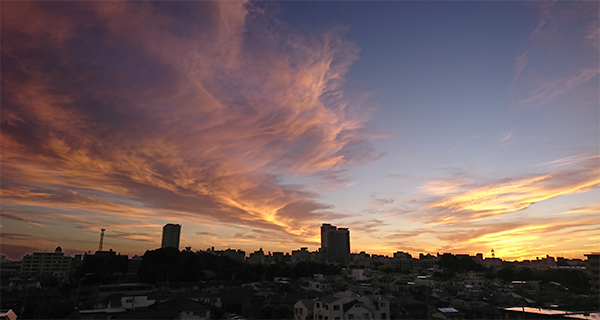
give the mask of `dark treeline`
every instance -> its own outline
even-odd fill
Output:
[[[292,265],[281,262],[267,265],[246,263],[234,260],[228,257],[215,255],[201,252],[179,251],[173,248],[166,248],[147,251],[144,255],[138,274],[139,282],[152,283],[171,281],[182,282],[209,280],[241,281],[246,282],[271,280],[275,277],[285,277],[295,279],[302,277],[308,277],[318,273],[326,275],[338,274],[342,271],[340,267],[323,263],[308,261],[303,261]]]
[[[438,267],[439,266],[452,273],[472,271],[479,272],[483,272],[487,268],[480,264],[475,261],[470,257],[466,256],[458,256],[450,254],[444,254],[439,257],[438,263]]]
[[[513,267],[505,267],[497,271],[497,277],[502,280],[507,281],[519,280],[522,281],[539,281],[542,283],[556,283],[570,290],[574,293],[581,294],[590,294],[589,276],[581,270],[563,269],[534,270],[530,268],[522,268],[518,269]]]

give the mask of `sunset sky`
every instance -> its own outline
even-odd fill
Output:
[[[68,255],[97,250],[101,227],[106,229],[104,248],[134,256],[159,247],[164,223],[182,224],[181,247],[254,250],[289,251],[307,246],[311,252],[320,247],[320,225],[324,222],[351,229],[351,251],[390,255],[394,252],[491,254],[507,260],[533,259],[547,255],[584,259],[583,254],[600,250],[600,158],[599,5],[597,1],[404,2],[400,1],[266,2],[208,1],[92,2],[1,2],[1,252],[11,259],[20,259],[23,254],[62,247]]]

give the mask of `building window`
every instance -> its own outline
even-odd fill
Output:
[[[329,310],[329,304],[325,304],[325,310]]]
[[[388,319],[386,317],[386,313],[381,313],[381,319],[383,320]]]
[[[333,308],[333,310],[338,311],[340,308],[340,306],[338,305],[334,305]]]
[[[316,308],[320,308],[320,304],[318,301],[316,304]]]
[[[353,320],[354,318],[354,314],[349,314],[348,317],[349,320]]]
[[[364,313],[363,315],[364,319],[369,319],[369,314],[368,313]]]
[[[380,304],[380,308],[381,306],[382,308],[386,306],[385,303],[386,302],[381,302]]]

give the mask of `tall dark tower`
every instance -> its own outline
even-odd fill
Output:
[[[350,256],[350,245],[349,228],[338,228],[329,224],[323,224],[321,228],[321,253],[324,260],[345,262],[349,260]]]
[[[326,249],[328,248],[329,244],[329,233],[337,229],[336,227],[331,225],[332,224],[323,224],[321,227],[321,248],[322,252],[327,250]]]
[[[103,243],[104,235],[106,229],[102,228],[101,231],[100,239],[99,242],[99,246],[98,251],[102,251],[103,247]]]
[[[171,224],[169,223],[163,227],[162,242],[161,248],[173,247],[179,250],[180,235],[181,225],[177,224]]]

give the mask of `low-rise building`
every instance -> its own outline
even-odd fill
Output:
[[[296,250],[292,251],[292,262],[301,261],[305,261],[310,260],[310,252],[309,252],[307,247],[301,247],[300,250]]]
[[[246,261],[250,263],[252,263],[261,264],[266,262],[266,258],[267,258],[262,248],[259,249],[259,250],[252,253],[251,253]]]
[[[587,259],[585,262],[588,275],[590,279],[590,288],[592,293],[596,295],[600,294],[600,252],[595,252],[583,255],[587,257]]]
[[[339,320],[344,319],[344,304],[355,299],[350,297],[326,296],[328,297],[320,298],[316,299],[313,312],[313,319],[318,320]]]
[[[21,262],[21,274],[28,275],[34,275],[51,274],[57,277],[64,278],[68,277],[71,269],[72,257],[65,256],[60,246],[55,249],[55,252],[35,252],[31,255],[25,255]]]
[[[390,319],[390,301],[385,296],[377,295],[367,295],[359,298],[358,297],[358,301],[363,302],[365,307],[371,310],[373,315],[374,319],[378,319],[385,320]]]
[[[314,311],[315,301],[311,299],[302,299],[300,300],[294,304],[294,319],[297,320],[306,320],[313,319],[313,315]]]
[[[480,289],[485,286],[485,278],[473,272],[469,272],[466,276],[463,281],[463,285],[467,286],[468,285],[472,287],[474,289]]]
[[[363,302],[356,300],[343,304],[343,318],[335,318],[330,320],[342,320],[340,319],[349,320],[369,320],[374,319],[373,312],[364,306]],[[328,319],[323,319],[326,320]]]
[[[312,290],[319,292],[323,292],[331,286],[323,280],[314,279],[316,280],[309,280],[309,288]]]

